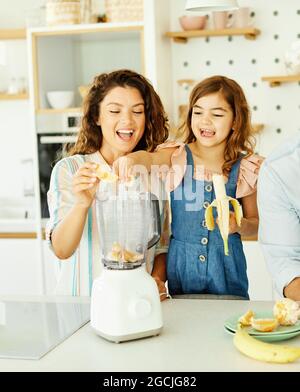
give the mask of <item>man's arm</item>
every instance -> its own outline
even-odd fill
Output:
[[[275,283],[275,285],[280,294],[296,300],[300,300],[300,285],[299,281],[300,273],[300,223],[296,208],[293,201],[299,199],[298,178],[293,178],[293,173],[286,171],[283,176],[279,176],[277,172],[266,161],[262,166],[260,171],[258,185],[259,232],[259,241],[269,270]],[[289,185],[289,192],[286,191]]]
[[[298,301],[300,300],[300,277],[297,277],[288,284],[284,289],[284,296],[293,300]]]

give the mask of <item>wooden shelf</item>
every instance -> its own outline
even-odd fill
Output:
[[[35,239],[37,238],[37,234],[33,232],[12,232],[4,233],[6,232],[1,232],[0,235],[0,239]]]
[[[37,237],[37,233],[35,232],[0,232],[0,239],[36,239]],[[42,239],[46,239],[45,229],[42,229]]]
[[[47,108],[43,109],[37,109],[36,112],[38,114],[48,114],[65,113],[78,113],[82,112],[82,108],[80,107],[76,108],[72,108],[58,109]]]
[[[256,36],[260,34],[260,30],[255,28],[250,27],[248,28],[237,28],[217,30],[195,30],[189,31],[171,32],[167,32],[165,35],[170,38],[171,38],[176,42],[181,43],[185,43],[191,38],[205,37],[220,36],[227,36],[242,35],[246,37],[245,38],[254,40]]]
[[[0,39],[3,40],[23,39],[26,39],[26,29],[22,28],[23,29],[0,29]]]
[[[45,27],[41,28],[31,29],[33,36],[38,37],[48,36],[73,35],[94,33],[98,33],[100,32],[105,33],[114,32],[112,33],[120,32],[121,34],[125,32],[142,32],[144,26],[142,22],[130,22],[126,23],[104,23],[82,24],[69,25],[50,27]]]
[[[265,76],[261,78],[263,82],[264,81],[270,82],[269,83],[271,87],[275,87],[279,86],[283,83],[298,82],[300,82],[300,73],[299,75],[295,75],[277,76]]]
[[[0,100],[25,100],[29,99],[29,95],[27,93],[19,94],[14,94],[0,93]]]

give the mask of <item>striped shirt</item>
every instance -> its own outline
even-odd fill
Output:
[[[89,296],[91,292],[93,280],[100,275],[102,270],[101,253],[96,217],[96,203],[94,201],[88,213],[80,244],[72,256],[66,260],[61,260],[57,259],[56,266],[56,275],[57,281],[55,293],[57,295]],[[50,182],[50,188],[47,195],[50,217],[46,227],[46,237],[51,249],[51,233],[67,214],[74,204],[74,196],[72,192],[72,183],[73,177],[77,170],[86,162],[94,162],[99,164],[108,171],[112,170],[98,151],[92,154],[82,155],[76,155],[65,158],[58,162],[53,169]],[[146,266],[149,273],[152,270],[154,257],[161,253],[167,253],[169,237],[169,205],[167,199],[160,202],[160,207],[162,230],[162,234],[159,243],[154,247],[148,251]],[[101,191],[107,192],[111,184],[101,181],[99,187]]]

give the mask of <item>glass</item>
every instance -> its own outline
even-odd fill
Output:
[[[114,194],[98,194],[96,201],[96,209],[98,228],[102,253],[102,261],[107,268],[114,269],[132,269],[141,266],[146,260],[146,251],[158,242],[160,235],[160,221],[158,200],[151,194],[128,190],[125,184],[116,185],[118,191]]]

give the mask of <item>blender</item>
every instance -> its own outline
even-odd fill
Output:
[[[160,334],[163,325],[160,298],[156,282],[146,270],[146,263],[147,251],[159,241],[161,229],[160,224],[159,203],[151,193],[136,191],[129,191],[127,187],[117,184],[118,190],[114,195],[96,195],[96,211],[99,236],[102,255],[103,271],[99,278],[94,279],[91,297],[91,326],[97,334],[106,339],[117,343]]]

